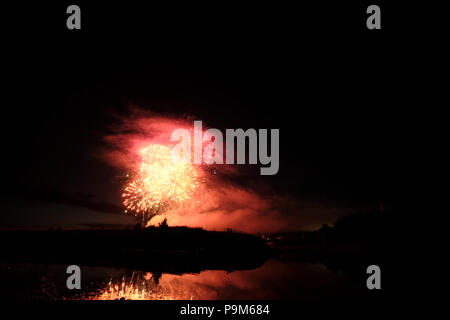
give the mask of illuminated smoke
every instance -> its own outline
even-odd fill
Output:
[[[229,228],[250,233],[273,232],[284,230],[317,229],[324,223],[330,223],[349,210],[334,202],[324,203],[319,206],[313,202],[299,200],[286,194],[280,194],[275,190],[260,175],[252,176],[247,170],[247,166],[231,165],[186,165],[177,168],[187,174],[175,174],[178,170],[173,170],[169,153],[174,144],[171,140],[172,131],[181,128],[193,133],[193,124],[194,118],[162,115],[135,107],[131,107],[127,116],[118,116],[119,123],[112,127],[110,133],[105,137],[106,145],[101,155],[110,164],[115,167],[122,178],[124,171],[129,175],[126,182],[120,181],[123,188],[121,192],[123,201],[127,210],[138,215],[148,225],[156,225],[166,217],[169,226],[183,226],[222,230]],[[203,147],[209,144],[210,138],[205,132],[208,128],[204,122],[203,131]],[[146,184],[143,180],[142,170],[150,172]],[[151,169],[156,167],[156,163],[160,163],[163,170],[158,173]],[[155,178],[161,176],[167,177],[159,181]],[[150,146],[145,155],[141,152]],[[154,148],[161,152],[149,152]],[[169,161],[160,160],[165,158]]]

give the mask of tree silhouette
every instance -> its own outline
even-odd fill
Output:
[[[168,218],[164,218],[164,219],[159,225],[160,228],[168,228],[167,219]]]

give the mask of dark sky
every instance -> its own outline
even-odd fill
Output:
[[[348,18],[342,21],[328,11],[322,15],[319,7],[308,5],[297,15],[288,8],[210,8],[209,14],[192,8],[189,13],[181,9],[102,6],[82,4],[82,29],[79,33],[65,30],[64,4],[46,9],[43,21],[26,12],[21,15],[29,23],[18,26],[16,35],[8,35],[7,72],[8,84],[2,110],[2,156],[3,176],[1,218],[2,228],[59,226],[72,227],[93,224],[134,223],[133,219],[120,214],[120,185],[117,180],[118,173],[100,158],[100,150],[117,114],[126,117],[131,104],[163,114],[195,117],[216,128],[279,128],[281,137],[280,169],[278,174],[265,180],[280,194],[288,194],[305,201],[349,208],[372,208],[381,199],[388,204],[394,199],[398,168],[402,162],[402,124],[405,115],[399,83],[407,80],[408,64],[404,56],[394,50],[396,39],[394,31],[371,34],[364,30],[364,10],[357,6],[338,9]],[[39,28],[29,28],[36,21],[41,23]],[[390,27],[388,14],[385,25]],[[317,223],[323,222],[318,214]]]

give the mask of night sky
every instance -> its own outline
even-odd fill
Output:
[[[138,8],[96,7],[82,3],[82,30],[78,33],[65,30],[64,5],[48,11],[39,28],[26,27],[39,20],[29,12],[22,13],[28,23],[17,26],[20,36],[8,37],[7,67],[6,74],[8,81],[2,114],[2,204],[0,208],[0,227],[4,229],[19,228],[79,228],[136,224],[136,219],[123,213],[120,196],[122,186],[119,178],[122,173],[104,161],[105,137],[136,107],[162,116],[203,120],[212,128],[280,128],[280,169],[277,175],[263,178],[258,175],[259,165],[234,178],[236,184],[259,194],[286,196],[299,202],[299,206],[282,208],[283,213],[298,221],[298,228],[313,229],[349,213],[376,209],[380,199],[388,209],[394,200],[402,149],[400,136],[402,132],[402,92],[396,87],[408,68],[404,59],[387,50],[396,40],[382,33],[370,36],[360,28],[350,32],[360,20],[347,20],[338,28],[330,30],[322,22],[303,15],[297,20],[292,12],[286,17],[280,15],[280,11],[262,7],[255,12],[247,8],[214,8],[214,14],[152,7],[142,11]],[[330,14],[320,16],[332,25],[335,18]],[[305,30],[304,25],[315,26],[314,33]],[[308,10],[318,10],[311,5]]]

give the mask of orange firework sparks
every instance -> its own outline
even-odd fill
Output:
[[[194,167],[181,159],[174,159],[170,148],[162,145],[153,144],[141,150],[142,160],[138,171],[129,184],[125,187],[122,195],[125,207],[138,215],[142,215],[144,220],[151,219],[154,215],[162,213],[168,206],[179,204],[191,198],[198,185],[197,173]]]

